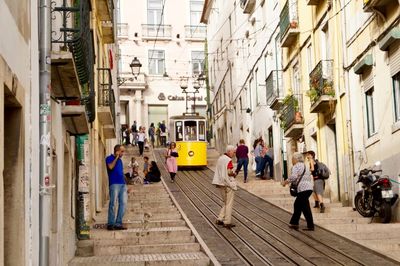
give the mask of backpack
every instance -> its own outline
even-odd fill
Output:
[[[331,171],[329,169],[324,163],[317,161],[316,164],[317,162],[318,170],[318,176],[322,179],[328,179],[330,177]]]

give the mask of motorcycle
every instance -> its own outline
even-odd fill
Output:
[[[383,172],[380,168],[380,162],[376,162],[374,167],[363,169],[359,171],[359,174],[355,174],[358,179],[357,183],[362,183],[362,189],[358,191],[355,197],[354,202],[356,210],[364,217],[374,217],[376,213],[378,214],[381,219],[382,223],[390,223],[392,215],[392,210],[391,208],[398,199],[398,194],[393,193],[391,181],[387,176],[383,176],[380,174],[376,174]],[[374,168],[378,167],[378,169]]]

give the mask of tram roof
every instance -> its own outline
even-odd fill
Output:
[[[182,114],[184,115],[171,116],[170,119],[178,120],[180,119],[184,120],[185,119],[207,119],[203,116],[201,116],[197,114]]]

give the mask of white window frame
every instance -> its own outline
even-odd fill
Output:
[[[365,116],[367,128],[366,127],[368,139],[369,138],[370,138],[376,134],[377,133],[376,124],[374,100],[374,87],[370,88],[364,92],[365,98]]]
[[[395,123],[400,122],[400,72],[397,73],[397,74],[392,77],[393,93],[393,101],[394,117],[394,121]]]
[[[148,66],[149,74],[152,75],[162,75],[164,74],[166,70],[165,57],[165,51],[161,49],[149,49],[148,52]],[[163,58],[155,58],[156,51],[157,52],[162,52],[163,54]],[[154,64],[156,68],[155,72],[154,70],[153,72],[151,66],[153,60],[157,62]],[[162,68],[163,68],[160,72],[159,65],[159,61],[162,61]]]

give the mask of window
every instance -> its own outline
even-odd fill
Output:
[[[162,11],[163,1],[161,0],[148,0],[147,19],[147,23],[153,25],[163,24],[162,15]]]
[[[268,147],[273,147],[273,130],[272,126],[268,128]]]
[[[204,2],[203,0],[191,0],[190,3],[190,21],[191,25],[198,25],[200,24],[201,16],[203,8]]]
[[[196,141],[197,139],[197,122],[195,121],[186,121],[184,122],[185,128],[185,141]]]
[[[396,122],[400,121],[400,72],[393,76],[393,98],[394,108],[395,122]]]
[[[199,121],[199,141],[205,141],[205,131],[206,133],[205,126],[205,122],[203,121]]]
[[[374,102],[373,97],[374,89],[372,86],[372,88],[368,90],[365,92],[366,108],[366,117],[367,123],[368,137],[370,137],[376,133],[375,123],[374,110]]]
[[[183,130],[182,123],[181,121],[177,121],[175,124],[176,140],[177,141],[182,141],[183,139]]]
[[[165,70],[165,58],[164,51],[160,50],[149,50],[149,74],[156,75],[160,75],[164,74]]]
[[[192,70],[192,74],[195,75],[199,75],[204,69],[203,65],[204,61],[204,52],[202,51],[192,51],[191,54]]]
[[[309,72],[310,74],[313,69],[312,51],[312,46],[310,43],[307,47],[307,66],[308,74]]]

